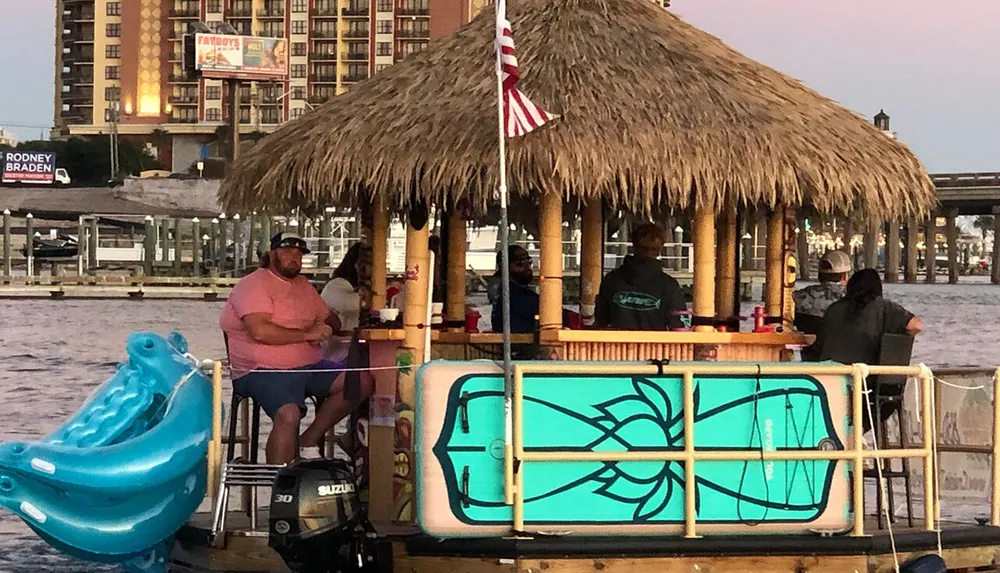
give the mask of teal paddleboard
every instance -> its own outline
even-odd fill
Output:
[[[455,364],[430,364],[419,372],[416,451],[418,519],[432,535],[437,525],[449,524],[441,534],[453,535],[512,524],[512,508],[504,503],[504,398],[502,373],[492,363],[464,363],[466,373]],[[526,452],[683,451],[684,445],[682,376],[678,375],[647,376],[534,374],[523,377],[523,445]],[[843,449],[849,427],[845,414],[847,379],[837,377],[793,376],[696,376],[694,383],[694,442],[697,450],[763,451]],[[520,468],[524,492],[525,528],[559,529],[594,526],[620,529],[622,525],[670,526],[684,523],[684,467],[682,462],[524,462]],[[834,461],[699,461],[695,465],[697,523],[744,527],[792,525],[802,530],[817,522],[835,528],[846,523],[846,475]]]

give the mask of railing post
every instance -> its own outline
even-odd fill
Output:
[[[854,526],[850,536],[861,537],[865,535],[864,528],[864,484],[863,475],[864,463],[863,438],[863,404],[864,376],[860,365],[856,364],[853,367],[853,385],[851,397],[852,401],[852,421],[853,429],[851,450],[854,455],[853,482]]]
[[[931,404],[933,388],[932,383],[932,374],[926,366],[922,365],[920,377],[922,386],[922,394],[923,440],[925,452],[924,461],[924,496],[925,522],[926,530],[935,531],[935,519],[937,512],[936,489],[937,473],[934,456],[936,435],[936,413],[932,409]]]
[[[685,511],[684,517],[685,521],[685,538],[695,538],[699,537],[696,532],[696,498],[697,486],[695,472],[694,418],[693,373],[687,370],[683,375],[684,408],[683,415],[684,422],[685,474],[685,497],[684,501]]]
[[[1000,485],[1000,367],[994,373],[993,418],[992,468],[991,493],[991,519],[990,524],[993,526],[1000,526],[1000,491],[997,490]]]

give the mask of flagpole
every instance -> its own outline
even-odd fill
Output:
[[[512,474],[505,477],[507,485],[505,499],[507,504],[513,504],[512,478],[513,460],[513,426],[512,405],[513,397],[510,318],[509,233],[508,206],[508,197],[506,181],[506,140],[503,104],[503,75],[501,61],[501,49],[499,41],[502,33],[502,20],[506,19],[505,8],[505,0],[496,0],[496,28],[495,35],[498,127],[499,151],[499,189],[501,214],[500,227],[501,259],[501,273],[503,352],[505,438],[504,445],[505,464],[506,472]]]

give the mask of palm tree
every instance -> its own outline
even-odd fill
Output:
[[[973,222],[973,226],[979,230],[984,241],[986,239],[988,231],[993,230],[995,223],[995,217],[991,215],[979,215]]]

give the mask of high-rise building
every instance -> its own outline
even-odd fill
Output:
[[[155,145],[162,162],[177,172],[185,170],[202,156],[205,147],[221,135],[229,118],[227,82],[188,76],[182,66],[182,40],[198,21],[217,31],[230,26],[239,34],[289,39],[289,74],[286,80],[271,82],[243,82],[239,90],[241,132],[268,132],[287,121],[298,118],[322,102],[426,46],[431,39],[449,35],[472,18],[490,0],[57,0],[55,83],[56,90],[53,137],[86,136],[115,133],[121,138],[141,139]]]

